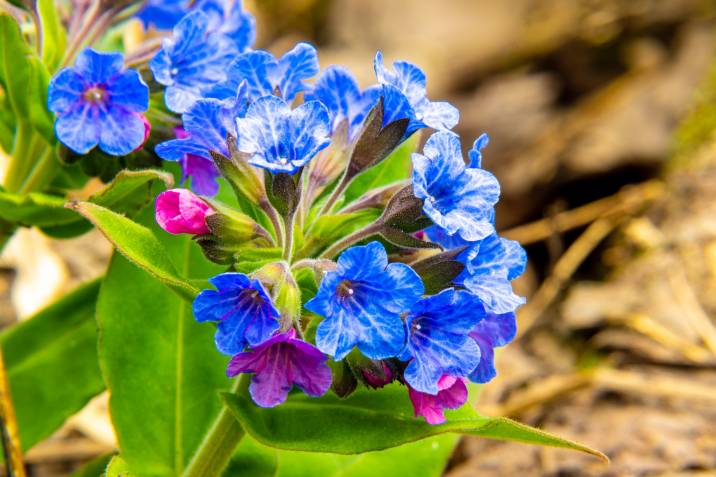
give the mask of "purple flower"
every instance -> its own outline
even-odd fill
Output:
[[[424,298],[413,305],[405,319],[408,337],[406,346],[399,356],[402,361],[410,361],[404,372],[404,379],[410,386],[418,391],[435,395],[439,390],[438,382],[443,375],[468,376],[480,362],[480,351],[475,341],[467,335],[485,315],[484,309],[478,299],[468,292],[450,288],[442,291],[436,295]]]
[[[252,165],[263,168],[275,173],[283,172],[293,174],[306,164],[321,150],[330,145],[329,132],[329,116],[324,106],[316,101],[309,101],[292,110],[287,102],[277,96],[265,96],[250,105],[245,117],[236,119],[238,139],[238,147],[240,151],[251,155],[248,161]]]
[[[316,100],[321,102],[327,109],[331,117],[331,131],[334,132],[339,125],[345,121],[348,127],[348,136],[349,142],[354,138],[367,114],[378,100],[381,91],[380,87],[372,87],[361,92],[355,79],[348,69],[340,66],[330,66],[324,70],[306,94],[306,100]]]
[[[172,234],[181,234],[186,233],[196,235],[210,233],[206,223],[206,217],[214,212],[210,206],[190,191],[186,189],[173,189],[165,191],[158,195],[155,204],[156,220],[162,229]]]
[[[228,355],[233,355],[242,351],[247,345],[256,346],[269,339],[279,328],[280,312],[273,303],[267,291],[259,280],[253,279],[244,274],[228,272],[214,277],[208,280],[218,290],[202,290],[193,302],[193,313],[198,322],[218,322],[215,341],[218,351]]]
[[[196,134],[196,139],[191,138],[190,134],[182,127],[178,127],[174,130],[177,139],[160,143],[155,149],[158,155],[164,159],[171,160],[175,157],[180,157],[178,161],[182,168],[182,182],[186,181],[191,177],[191,186],[194,191],[202,195],[213,196],[218,192],[218,185],[217,178],[221,175],[211,159],[207,157],[209,149],[203,149],[209,132],[206,128],[202,129],[201,134]],[[199,148],[207,153],[201,155],[190,152],[182,152],[182,150],[195,150],[191,148]],[[214,147],[217,152],[223,151],[226,146],[222,142]],[[196,109],[204,101],[200,101],[191,109]],[[185,113],[185,117],[190,114]],[[192,126],[196,125],[189,122]]]
[[[144,142],[146,129],[142,114],[148,107],[149,90],[137,71],[123,68],[123,55],[116,53],[100,53],[90,49],[86,49],[78,55],[73,67],[64,68],[54,76],[50,82],[48,92],[48,108],[56,114],[55,131],[58,138],[67,147],[80,154],[86,153],[99,144],[100,149],[111,155],[125,155],[140,147]]]
[[[382,54],[379,50],[374,59],[375,73],[379,83],[384,85],[383,91],[385,114],[384,121],[390,122],[403,118],[409,118],[410,122],[406,131],[406,137],[417,129],[427,127],[439,130],[449,130],[455,126],[459,119],[459,111],[453,106],[446,102],[432,102],[427,98],[426,83],[426,77],[423,71],[414,64],[403,61],[394,62],[392,71],[384,66]]]
[[[499,315],[489,313],[484,319],[480,321],[470,333],[470,337],[476,342],[480,349],[480,363],[468,377],[473,381],[479,383],[486,383],[496,376],[496,370],[494,364],[494,347],[504,346],[513,340],[517,332],[516,317],[514,313],[507,313]]]
[[[227,368],[227,376],[232,377],[242,373],[254,373],[249,389],[254,402],[261,407],[273,407],[284,402],[290,389],[295,385],[309,396],[318,397],[324,394],[330,387],[332,378],[330,368],[326,363],[327,357],[312,345],[295,337],[297,333],[292,329],[287,332],[277,334],[264,343],[254,347],[251,351],[239,353],[232,358]]]
[[[428,424],[434,425],[440,424],[445,422],[444,409],[457,409],[466,403],[468,396],[468,390],[464,379],[445,375],[441,377],[438,384],[439,391],[435,395],[419,392],[408,385],[409,396],[413,405],[415,416],[423,416]]]
[[[366,356],[372,359],[383,359],[396,356],[405,344],[405,330],[400,315],[409,309],[417,301],[424,291],[423,283],[414,270],[404,263],[388,263],[387,253],[380,242],[375,241],[363,246],[352,247],[343,252],[338,259],[336,271],[329,272],[324,276],[316,296],[305,304],[305,308],[325,318],[317,327],[316,342],[319,349],[340,361],[356,346]]]

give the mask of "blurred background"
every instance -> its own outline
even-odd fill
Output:
[[[379,48],[389,61],[403,59],[419,64],[427,72],[429,96],[434,100],[448,100],[462,110],[458,130],[466,150],[482,131],[491,135],[483,165],[499,177],[503,189],[497,227],[508,237],[520,241],[529,252],[529,269],[517,286],[530,300],[519,312],[520,338],[497,355],[498,378],[485,388],[480,400],[482,413],[509,416],[600,449],[612,459],[611,466],[572,452],[469,438],[462,440],[445,473],[450,477],[485,476],[716,476],[716,2],[703,0],[256,0],[245,4],[257,17],[259,46],[281,54],[299,39],[317,44],[322,66],[337,63],[350,67],[365,86],[373,82],[372,58]],[[102,272],[111,249],[96,232],[70,241],[53,241],[27,229],[17,235],[0,260],[0,322],[7,324],[27,316],[77,284]],[[35,476],[63,475],[78,464],[112,448],[114,439],[101,397],[72,419],[55,437],[35,447],[27,456]]]

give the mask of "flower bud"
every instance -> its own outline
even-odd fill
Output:
[[[209,228],[206,223],[207,217],[214,213],[213,209],[204,201],[187,189],[173,189],[160,193],[155,202],[156,220],[162,229],[172,234],[180,234],[184,233],[193,234],[205,234],[210,232]]]
[[[379,389],[390,383],[395,379],[397,375],[386,360],[371,360],[355,350],[346,358],[355,376],[367,387],[374,389]]]
[[[301,311],[301,293],[296,281],[291,273],[289,265],[285,262],[274,262],[263,266],[253,274],[253,278],[259,279],[269,291],[273,302],[280,312],[282,317],[282,330],[286,330],[292,327],[292,325],[300,319]]]

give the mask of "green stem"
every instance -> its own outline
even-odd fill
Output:
[[[202,442],[185,471],[182,477],[213,477],[221,475],[236,447],[245,434],[244,430],[228,408],[224,405],[205,438]],[[232,388],[231,392],[245,392],[247,374],[242,374]]]
[[[358,242],[379,232],[381,225],[379,222],[375,222],[362,229],[357,231],[344,237],[344,238],[335,243],[320,254],[318,258],[323,258],[332,259],[343,250]]]
[[[7,169],[4,184],[6,189],[11,192],[16,192],[21,185],[29,168],[32,167],[30,153],[33,146],[34,135],[34,131],[31,125],[27,122],[21,121],[17,126],[11,159]]]
[[[19,190],[20,193],[27,193],[40,190],[54,178],[58,168],[58,163],[55,157],[54,148],[47,145],[41,155],[40,159],[34,166],[27,177],[22,184]]]
[[[293,245],[294,225],[295,211],[285,218],[284,223],[284,237],[283,258],[290,264],[292,259],[293,253]]]

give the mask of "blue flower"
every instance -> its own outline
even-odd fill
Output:
[[[182,116],[184,134],[179,134],[177,139],[166,141],[156,145],[155,152],[163,159],[171,161],[180,161],[187,154],[195,154],[211,161],[212,157],[209,151],[215,151],[228,156],[226,138],[228,133],[236,136],[235,118],[245,115],[246,110],[245,85],[242,84],[233,100],[200,99],[189,108]]]
[[[386,251],[379,242],[372,242],[367,245],[348,248],[338,259],[336,271],[329,272],[324,276],[316,296],[304,305],[307,309],[326,318],[317,326],[316,343],[320,351],[333,356],[337,360],[341,360],[356,346],[366,356],[373,359],[383,359],[397,355],[405,344],[405,330],[399,314],[409,310],[425,291],[421,279],[408,265],[400,263],[389,263]]]
[[[241,0],[203,0],[196,5],[196,9],[206,13],[209,19],[209,31],[213,34],[223,35],[232,41],[238,53],[246,52],[255,42],[256,34],[256,23],[254,17],[249,13],[243,10]]]
[[[406,136],[418,129],[428,127],[439,130],[449,130],[455,126],[459,119],[459,110],[447,102],[432,102],[427,98],[426,83],[426,77],[423,71],[414,64],[403,61],[393,62],[393,72],[384,66],[382,54],[379,50],[374,59],[375,73],[379,83],[390,87],[384,88],[383,95],[392,99],[385,101],[385,118],[392,120],[407,118],[411,119],[406,132]],[[397,93],[402,93],[403,99]]]
[[[418,391],[434,395],[440,390],[438,384],[443,375],[460,377],[469,375],[480,362],[480,351],[475,341],[469,337],[469,333],[485,315],[484,310],[476,297],[465,291],[457,291],[451,288],[442,291],[436,295],[424,298],[414,304],[406,318],[405,323],[408,337],[406,347],[399,356],[401,360],[410,361],[404,372],[404,378],[411,387]]]
[[[148,0],[136,15],[147,29],[152,26],[160,30],[168,30],[174,27],[189,10],[189,5],[192,0]]]
[[[423,201],[423,210],[430,219],[450,236],[457,234],[464,240],[473,241],[481,239],[494,232],[493,217],[493,208],[499,197],[499,184],[496,178],[488,172],[477,168],[468,168],[463,161],[459,139],[455,134],[448,132],[437,132],[430,137],[424,147],[423,154],[414,153],[412,157],[413,167],[413,187],[415,195]]]
[[[330,123],[328,113],[323,105],[316,101],[309,101],[292,110],[287,102],[277,96],[265,96],[250,105],[245,117],[236,119],[239,151],[250,154],[249,164],[277,173],[282,172],[292,174],[307,163],[321,150],[329,145]]]
[[[380,87],[371,87],[361,92],[355,79],[347,68],[339,66],[332,66],[325,69],[305,95],[306,100],[317,100],[326,106],[331,117],[331,131],[334,132],[341,123],[346,122],[348,127],[348,136],[349,142],[353,139],[367,114],[376,103],[381,92]]]
[[[479,383],[486,383],[496,376],[496,372],[494,364],[494,348],[500,346],[504,346],[514,339],[517,329],[515,313],[511,313],[501,314],[501,315],[488,313],[486,317],[481,320],[470,333],[470,337],[473,339],[480,349],[480,361],[477,367],[470,373],[469,378],[473,381]]]
[[[216,345],[219,351],[228,355],[234,355],[244,350],[247,345],[257,346],[270,338],[279,328],[280,313],[271,300],[264,286],[258,281],[240,273],[223,273],[212,278],[208,281],[218,289],[216,290],[207,289],[200,292],[193,303],[193,313],[198,322],[218,322],[215,338]]]
[[[165,95],[165,103],[170,110],[179,113],[184,112],[201,97],[203,92],[215,84],[226,79],[226,69],[233,58],[238,52],[235,44],[222,35],[211,32],[210,19],[203,11],[195,10],[188,14],[174,27],[172,38],[164,38],[161,49],[149,64],[156,80],[166,86]],[[232,94],[237,93],[235,87]]]
[[[312,45],[305,43],[299,43],[293,48],[278,59],[268,52],[261,50],[252,51],[239,55],[228,68],[226,80],[209,90],[206,95],[215,98],[222,99],[235,93],[237,87],[242,81],[246,81],[248,85],[248,99],[253,102],[264,96],[273,95],[277,90],[282,98],[290,103],[305,88],[304,81],[316,75],[319,71],[319,67],[316,49]]]
[[[527,258],[525,251],[517,242],[502,238],[495,233],[480,241],[472,244],[466,254],[464,272],[455,280],[480,298],[487,310],[497,314],[511,312],[524,303],[525,299],[515,294],[512,289],[511,281],[521,275],[525,269]]]
[[[123,68],[123,56],[118,53],[100,53],[90,49],[85,49],[78,56],[73,67],[64,68],[53,77],[49,84],[48,97],[48,108],[56,114],[55,130],[58,140],[77,153],[84,154],[99,144],[100,149],[111,155],[126,155],[142,145],[145,138],[146,128],[141,113],[148,109],[149,89],[136,70]]]

